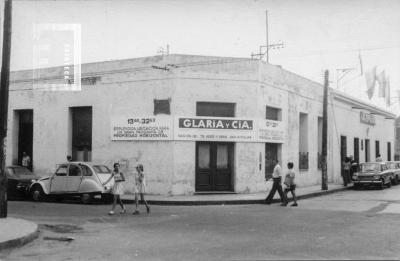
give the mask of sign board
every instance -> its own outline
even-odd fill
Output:
[[[375,120],[375,116],[372,114],[366,113],[361,111],[360,114],[360,122],[363,123],[371,125],[375,125],[376,124]]]
[[[192,141],[208,141],[231,142],[259,142],[284,143],[286,136],[286,131],[285,124],[281,121],[258,119],[228,118],[220,117],[182,117],[160,116],[114,116],[111,121],[111,140],[117,141],[120,140],[169,140]]]
[[[285,136],[286,130],[283,122],[281,121],[269,120],[259,120],[258,133],[258,137],[257,137],[260,142],[279,143],[284,143],[286,137]]]
[[[256,142],[256,122],[252,119],[225,118],[215,117],[176,117],[174,125],[174,140],[191,140],[214,141],[218,141],[223,142],[225,141]]]
[[[132,117],[124,116],[117,116],[111,118],[111,140],[173,140],[173,118],[169,116],[142,116],[140,117],[136,116]]]

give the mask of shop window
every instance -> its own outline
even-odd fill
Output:
[[[280,121],[282,120],[281,115],[281,111],[283,111],[279,108],[277,108],[266,106],[266,119],[271,120]]]
[[[196,116],[221,117],[235,117],[235,103],[229,103],[209,102],[197,102],[196,105]]]
[[[160,100],[154,99],[154,115],[161,114],[165,114],[170,115],[170,101],[172,100],[168,99]]]

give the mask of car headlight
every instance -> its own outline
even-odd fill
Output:
[[[32,183],[36,182],[37,180],[36,179],[32,179],[31,182]]]
[[[381,176],[377,175],[372,176],[375,178],[373,179],[380,179],[380,177]]]
[[[353,175],[353,179],[356,180],[358,179],[358,175]]]

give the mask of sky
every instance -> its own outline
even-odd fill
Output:
[[[11,70],[31,69],[39,66],[34,54],[36,44],[34,27],[40,24],[79,24],[81,29],[81,63],[142,57],[156,55],[160,48],[170,46],[170,53],[235,57],[249,57],[259,50],[259,45],[266,45],[266,10],[268,10],[268,22],[269,44],[282,42],[284,48],[270,50],[269,62],[317,82],[323,83],[323,71],[330,70],[330,86],[367,101],[365,75],[361,75],[361,63],[364,74],[377,65],[377,72],[385,71],[390,80],[393,106],[387,108],[383,99],[378,97],[376,89],[374,98],[369,102],[399,114],[399,105],[397,91],[400,87],[400,1],[396,0],[257,0],[143,0],[139,1],[65,0],[39,0],[35,1],[13,0],[13,29]],[[48,62],[47,67],[63,64],[59,59]],[[344,76],[337,71],[344,68],[352,69]]]

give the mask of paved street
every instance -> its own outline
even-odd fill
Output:
[[[400,185],[382,191],[376,190],[347,191],[300,201],[298,207],[280,207],[279,204],[267,205],[201,206],[152,206],[152,212],[148,215],[143,213],[139,217],[128,214],[110,217],[106,214],[110,206],[101,204],[93,205],[83,205],[76,203],[57,203],[9,202],[9,216],[27,219],[40,224],[42,233],[39,239],[21,248],[6,252],[0,253],[0,260],[232,260],[301,259],[398,259],[400,255]],[[74,237],[73,241],[59,241],[60,237]],[[130,214],[133,206],[129,205]]]

